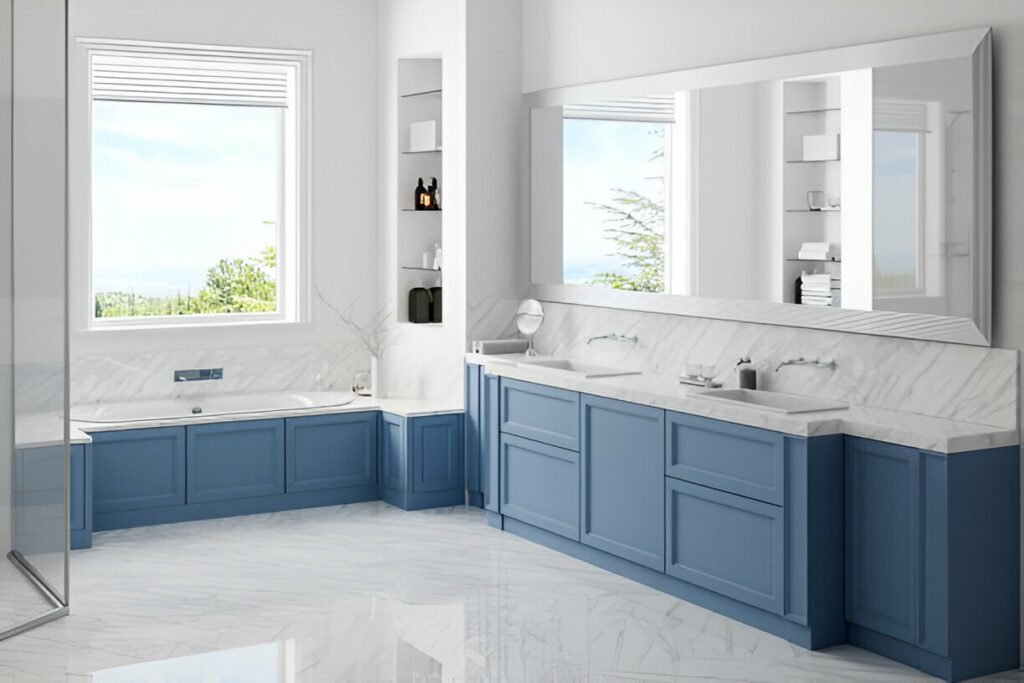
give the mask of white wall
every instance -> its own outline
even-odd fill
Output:
[[[356,317],[363,322],[373,317],[378,308],[377,97],[377,3],[363,0],[70,0],[69,39],[81,36],[311,50],[313,67],[310,242],[314,284],[337,309],[345,310],[354,303]],[[222,329],[85,333],[72,331],[72,402],[167,395],[177,390],[170,380],[173,368],[223,366],[226,380],[217,386],[202,386],[198,390],[348,388],[354,370],[369,368],[368,356],[352,334],[340,327],[335,314],[312,294],[311,321],[304,324]],[[80,215],[72,215],[72,258],[84,259]]]

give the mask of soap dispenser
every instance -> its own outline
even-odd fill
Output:
[[[421,281],[416,286],[409,291],[408,306],[408,312],[409,322],[414,323],[427,323],[431,322],[431,304],[432,300],[430,292]]]
[[[741,357],[737,363],[739,386],[740,389],[757,390],[757,374],[756,369],[752,366],[750,357]]]

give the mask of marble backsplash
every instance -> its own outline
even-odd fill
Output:
[[[255,347],[122,353],[108,352],[74,357],[71,364],[71,405],[141,399],[159,399],[203,394],[292,390],[348,390],[356,371],[369,369],[369,354],[356,339],[308,344]],[[218,367],[224,368],[224,380],[186,383],[173,383],[173,370]],[[25,392],[33,390],[26,385]]]
[[[1018,351],[884,337],[552,303],[544,303],[546,318],[534,342],[541,353],[677,376],[689,362],[716,366],[716,378],[728,386],[737,386],[736,363],[742,357],[750,357],[758,371],[759,388],[838,399],[858,404],[1014,429],[1019,425],[1019,370]],[[834,359],[838,366],[833,370],[802,366],[788,366],[775,370],[779,362],[794,357]],[[587,343],[589,338],[613,332],[640,338],[637,343],[603,340]]]

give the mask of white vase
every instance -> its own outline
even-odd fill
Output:
[[[372,397],[378,398],[382,398],[382,385],[380,373],[380,360],[376,355],[372,355],[370,361],[370,374],[371,378],[370,385],[370,393]]]

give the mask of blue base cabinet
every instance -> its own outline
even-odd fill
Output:
[[[194,425],[187,428],[187,503],[213,502],[281,494],[285,491],[285,432],[283,419]]]
[[[414,510],[464,504],[465,497],[463,414],[453,414],[405,417],[382,412],[380,439],[380,498],[404,510]]]
[[[377,447],[378,415],[375,411],[292,418],[285,420],[286,492],[292,493],[356,487],[374,490],[377,483]]]
[[[580,514],[582,543],[659,571],[665,570],[665,492],[664,461],[665,411],[620,401],[584,395],[581,399],[581,429]]]
[[[96,532],[119,526],[108,526],[108,517],[119,513],[185,505],[186,496],[186,436],[184,427],[157,428],[96,433],[92,435],[92,475],[94,525]]]
[[[70,524],[70,549],[75,550],[92,547],[93,518],[92,485],[92,444],[77,444],[71,446],[70,461],[69,520]]]
[[[849,436],[846,441],[846,618],[849,623],[850,641],[949,680],[959,680],[1017,667],[1019,640],[1019,448],[1005,448],[945,455]]]
[[[500,476],[501,484],[500,507],[504,515],[576,541],[580,541],[580,476],[578,452],[504,433],[500,441]]]
[[[468,503],[496,514],[500,509],[499,472],[500,466],[500,418],[499,413],[500,393],[500,377],[486,373],[482,365],[466,364],[465,449]]]

